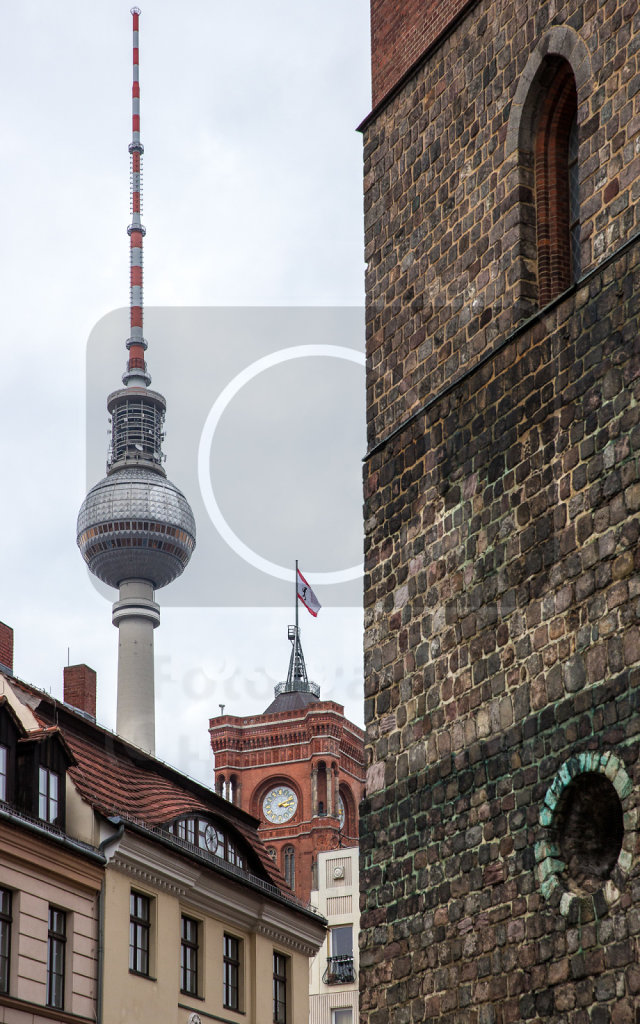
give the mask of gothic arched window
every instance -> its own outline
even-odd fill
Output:
[[[560,57],[547,62],[540,80],[534,134],[534,163],[538,297],[539,305],[544,305],[571,285],[580,275],[580,234],[578,176],[577,96],[575,80],[570,64]]]
[[[579,173],[578,128],[587,112],[587,101],[595,87],[590,50],[579,34],[568,25],[553,25],[543,34],[531,52],[512,96],[505,141],[505,183],[506,195],[503,244],[506,295],[512,304],[514,323],[521,322],[577,281],[592,259],[592,238],[581,238],[579,182],[587,174],[587,166]],[[593,135],[600,118],[596,112],[589,135]]]
[[[284,848],[283,855],[283,871],[285,879],[290,888],[293,890],[295,889],[295,852],[293,846],[288,846]]]

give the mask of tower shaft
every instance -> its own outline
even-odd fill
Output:
[[[153,632],[160,622],[160,607],[154,600],[153,584],[143,580],[127,580],[120,584],[118,601],[113,604],[112,621],[119,631],[117,709],[116,731],[141,749],[155,753],[154,643]]]

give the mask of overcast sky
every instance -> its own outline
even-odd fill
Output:
[[[77,513],[87,489],[104,471],[87,469],[87,343],[97,325],[120,320],[112,311],[128,304],[128,262],[131,21],[128,5],[112,2],[52,4],[43,0],[2,5],[1,53],[2,349],[0,392],[2,545],[0,619],[15,628],[15,673],[61,697],[63,664],[85,662],[98,671],[98,720],[114,727],[117,633],[111,624],[110,603],[93,585],[74,542]],[[197,1],[183,7],[165,0],[145,0],[140,21],[146,307],[363,306],[361,139],[355,128],[369,110],[369,0],[220,4]],[[261,713],[271,699],[274,682],[286,676],[293,607],[224,607],[224,603],[175,606],[169,589],[158,592],[162,618],[156,640],[157,754],[192,775],[211,780],[207,724],[222,702],[230,714]],[[323,697],[339,700],[352,720],[362,725],[362,614],[348,591],[349,607],[336,607],[336,592],[316,586],[323,608],[316,621],[301,609],[303,645],[310,677],[321,685]],[[318,566],[304,565],[303,550],[290,550],[314,586],[313,569],[339,569],[350,558],[339,523],[351,541],[360,512],[357,417],[342,415],[359,380],[352,374],[332,408],[336,437],[345,436],[346,461],[317,443],[332,427],[308,432],[310,458],[335,459],[335,478],[318,486],[319,495],[334,485],[341,496],[336,520],[315,497],[305,524],[309,538],[336,536],[336,565],[309,540],[309,557],[320,559]],[[221,383],[204,357],[198,323],[209,323],[207,315],[175,339],[175,378],[180,384],[172,435],[171,387],[158,343],[159,372],[154,369],[152,336],[148,356],[154,386],[167,395],[167,475],[187,491],[196,445],[181,435],[186,385],[210,375],[213,401]],[[271,473],[255,460],[256,507],[269,506],[266,524],[279,523],[269,488],[287,469],[281,451],[290,436],[297,466],[303,459],[306,424],[299,414],[294,437],[279,407],[272,438],[268,421],[261,442],[281,454]],[[265,380],[278,391],[281,406],[296,387],[283,371],[253,382],[244,401],[269,405]],[[228,447],[244,409],[237,404],[216,443],[227,443],[227,464],[221,457],[226,515],[235,501]],[[269,545],[246,516],[235,524],[246,542],[275,562],[286,558],[280,535]],[[104,454],[107,440],[106,395],[119,386],[125,357],[123,332],[119,373],[103,382]],[[322,396],[305,394],[306,412],[319,421]],[[326,343],[359,346],[348,317],[349,340],[336,331]],[[307,548],[298,514],[291,547]],[[223,555],[218,566],[200,562],[197,571],[220,577]],[[244,509],[252,489],[245,473],[239,484]],[[282,475],[283,509],[292,483]],[[199,493],[188,493],[201,516]],[[203,539],[213,525],[197,523]]]

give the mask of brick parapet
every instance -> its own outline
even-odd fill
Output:
[[[396,0],[371,0],[371,42],[372,62],[371,66],[372,100],[374,107],[383,101],[411,69],[476,0],[405,0],[401,4]]]
[[[576,58],[582,237],[582,273],[586,273],[639,228],[640,180],[640,71],[635,44],[640,28],[638,2],[606,5],[570,0],[559,6],[531,1],[498,5],[485,0],[471,10],[364,129],[367,286],[368,426],[370,445],[386,435],[456,374],[473,363],[532,312],[530,252],[523,242],[521,218],[529,215],[521,204],[528,177],[512,148],[514,103],[526,68],[547,36]]]

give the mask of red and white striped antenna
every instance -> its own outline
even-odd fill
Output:
[[[144,150],[140,137],[139,33],[139,19],[141,12],[139,8],[134,7],[130,10],[133,18],[133,70],[132,93],[132,140],[129,146],[131,161],[130,179],[132,220],[127,229],[130,240],[130,336],[127,342],[128,356],[127,370],[122,381],[129,386],[149,386],[151,379],[146,367],[145,354],[147,344],[143,335],[143,238],[146,232],[141,222],[142,202],[142,158]]]

